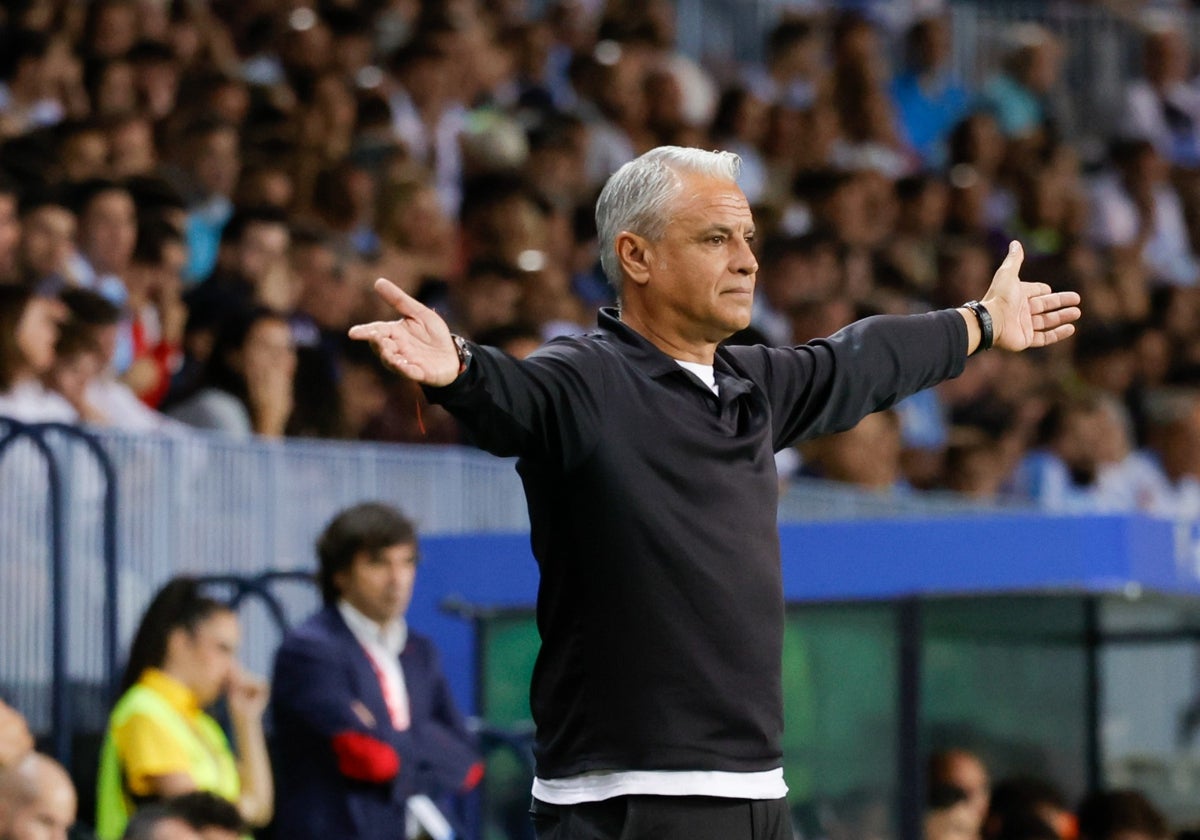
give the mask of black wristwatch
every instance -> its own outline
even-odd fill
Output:
[[[962,305],[974,314],[978,322],[981,333],[980,342],[972,355],[991,349],[993,345],[994,337],[993,322],[990,314],[984,305],[975,299]]]
[[[455,346],[460,364],[459,369],[459,375],[466,371],[473,354],[469,344],[465,339],[457,335],[453,334],[451,336]]]

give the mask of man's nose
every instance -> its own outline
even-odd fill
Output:
[[[736,271],[741,274],[749,275],[756,274],[759,266],[755,255],[748,240],[740,239],[734,265]]]

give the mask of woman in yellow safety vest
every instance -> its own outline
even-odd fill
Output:
[[[273,783],[261,718],[269,696],[265,682],[243,673],[235,660],[241,632],[236,615],[227,605],[201,594],[197,580],[178,576],[160,590],[147,609],[136,634],[122,681],[120,696],[111,714],[101,755],[98,779],[96,833],[99,840],[119,840],[133,811],[145,803],[198,790],[209,791],[236,804],[248,826],[262,826],[271,820],[273,805]],[[221,727],[203,710],[223,696],[227,701],[237,750],[236,757]]]

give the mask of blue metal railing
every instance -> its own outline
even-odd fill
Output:
[[[66,486],[58,453],[47,437],[62,436],[82,444],[95,460],[104,477],[101,526],[104,573],[104,619],[101,631],[105,672],[108,678],[107,693],[111,696],[116,684],[117,638],[117,481],[112,462],[96,438],[81,428],[57,423],[26,424],[7,418],[0,418],[5,430],[0,440],[0,461],[19,440],[28,440],[43,460],[48,484],[47,513],[49,532],[51,635],[51,733],[53,754],[66,765],[70,764],[73,732],[72,709],[69,701],[68,646],[68,553],[70,549],[67,526]]]

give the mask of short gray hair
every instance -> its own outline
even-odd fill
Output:
[[[669,222],[668,207],[679,194],[683,183],[679,173],[687,172],[735,181],[741,170],[741,158],[734,153],[662,145],[623,165],[606,183],[597,201],[596,216],[601,265],[608,280],[620,297],[622,290],[622,270],[615,249],[615,240],[622,231],[629,231],[654,242],[662,237]]]

